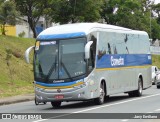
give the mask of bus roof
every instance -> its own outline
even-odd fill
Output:
[[[72,24],[67,24],[61,25],[50,27],[46,29],[39,34],[37,38],[37,40],[49,40],[53,39],[68,38],[72,38],[77,37],[84,36],[91,32],[92,29],[107,29],[112,30],[129,31],[133,31],[133,33],[139,33],[137,34],[143,33],[144,35],[144,31],[137,31],[122,27],[106,24],[96,23],[95,23],[76,23]]]

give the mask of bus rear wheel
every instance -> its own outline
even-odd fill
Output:
[[[51,104],[53,108],[59,108],[61,105],[61,101],[52,101]]]
[[[143,86],[142,79],[140,77],[138,80],[138,90],[134,91],[128,93],[130,97],[138,97],[142,96]]]
[[[100,105],[104,103],[105,97],[105,89],[104,82],[102,82],[100,86],[100,96],[99,97],[94,99],[94,103],[97,105]]]
[[[138,90],[135,91],[135,96],[139,97],[142,96],[143,87],[142,80],[143,79],[139,78],[138,83]]]

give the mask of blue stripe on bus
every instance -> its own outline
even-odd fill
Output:
[[[69,82],[57,83],[47,84],[49,83],[44,83],[36,81],[36,84],[43,86],[49,87],[53,87],[64,86],[70,86],[76,84],[80,82],[83,82],[85,80],[81,79],[79,80]]]
[[[75,32],[77,33],[72,33],[60,34],[56,34],[48,35],[50,34],[43,35],[39,35],[37,38],[37,40],[48,40],[55,39],[68,38],[80,37],[85,35],[85,33],[83,32]]]
[[[120,54],[112,55],[106,54],[102,56],[97,56],[96,68],[110,68],[119,67],[134,66],[149,65],[153,64],[152,63],[151,55],[149,54]]]

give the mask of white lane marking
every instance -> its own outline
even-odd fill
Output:
[[[124,122],[128,121],[128,119],[127,119],[123,119],[125,120],[120,120]]]
[[[49,118],[47,119],[42,119],[35,121],[32,122],[38,122],[45,121],[49,120]]]
[[[128,100],[121,102],[110,104],[101,106],[88,109],[75,112],[72,113],[82,113],[83,112],[92,110],[102,108],[111,106],[125,103],[134,101],[143,99],[152,97],[160,95],[160,94],[154,94],[156,95],[145,96],[147,97],[142,97],[134,99]]]
[[[154,110],[156,111],[160,111],[160,109],[156,109],[158,110]]]
[[[153,112],[146,112],[149,113],[155,113]]]
[[[100,106],[88,109],[86,109],[79,111],[73,112],[68,114],[64,114],[59,116],[52,117],[45,119],[34,121],[32,122],[38,122],[48,120],[48,119],[52,119],[64,116],[73,114],[78,113],[80,113],[93,110],[106,107],[117,105],[125,103],[134,101],[148,98],[160,95],[160,94],[153,94],[155,95],[145,96],[147,97],[142,97],[134,99],[124,101],[111,104]]]

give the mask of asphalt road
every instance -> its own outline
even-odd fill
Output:
[[[0,106],[0,111],[1,115],[5,113],[11,114],[11,116],[16,120],[11,120],[13,121],[17,121],[16,117],[18,117],[21,119],[25,119],[29,117],[30,116],[30,120],[24,120],[22,121],[43,122],[48,122],[52,121],[61,122],[67,121],[69,122],[74,121],[79,122],[83,121],[84,122],[116,122],[160,122],[160,119],[155,119],[156,117],[160,118],[160,89],[157,89],[155,85],[152,86],[152,87],[148,89],[143,91],[143,95],[140,97],[129,97],[128,94],[118,94],[111,96],[110,97],[103,105],[94,105],[93,101],[83,102],[64,102],[60,108],[56,109],[52,108],[51,104],[47,103],[46,105],[42,104],[40,104],[36,106],[33,101],[28,102],[24,102],[15,104]],[[37,118],[37,119],[31,119],[33,117]],[[38,117],[43,119],[38,120]],[[5,118],[5,115],[2,116]],[[13,115],[17,115],[18,116],[13,116]],[[143,119],[146,118],[148,119]],[[17,120],[20,121],[22,120]]]

